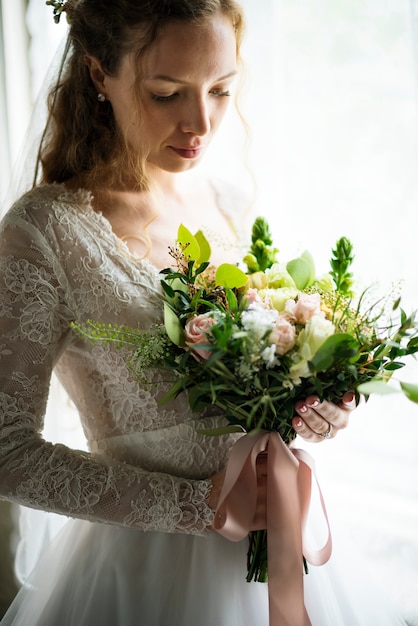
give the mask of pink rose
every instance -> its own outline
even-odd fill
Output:
[[[185,326],[185,334],[186,344],[192,351],[194,355],[198,355],[201,359],[205,360],[209,358],[211,354],[211,350],[202,349],[202,351],[194,346],[201,344],[209,346],[210,344],[207,337],[211,327],[216,323],[216,321],[210,312],[204,314],[196,315],[188,320]]]
[[[274,328],[270,334],[269,339],[270,343],[275,345],[276,354],[283,355],[294,347],[296,339],[295,329],[293,325],[287,320],[285,316],[280,316]]]
[[[263,302],[262,301],[258,293],[258,290],[254,288],[249,288],[245,293],[245,297],[247,300],[249,305],[256,303],[260,304]]]
[[[296,320],[297,323],[304,324],[315,315],[320,315],[323,317],[324,315],[320,308],[320,294],[316,293],[312,294],[299,293],[296,304],[294,301],[288,301],[286,309],[290,311]]]

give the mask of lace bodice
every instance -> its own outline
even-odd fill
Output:
[[[122,241],[115,236],[107,220],[92,209],[90,195],[87,191],[69,192],[63,185],[48,185],[30,192],[14,205],[2,221],[0,248],[0,496],[24,505],[86,519],[149,530],[201,534],[211,522],[213,514],[206,502],[211,484],[208,478],[225,465],[234,437],[207,437],[196,432],[196,426],[203,421],[207,426],[222,422],[222,416],[203,417],[191,414],[186,397],[181,396],[170,404],[161,406],[158,401],[168,388],[163,372],[153,372],[148,383],[139,384],[127,366],[124,352],[111,345],[91,345],[70,330],[70,321],[84,322],[89,318],[108,323],[116,322],[145,329],[161,317],[162,303],[158,270],[147,261],[134,259]],[[51,375],[53,368],[77,407],[90,452],[79,451],[45,441],[41,435]]]

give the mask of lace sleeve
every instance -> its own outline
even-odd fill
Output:
[[[74,319],[70,291],[66,283],[66,274],[41,232],[34,224],[17,213],[5,217],[0,232],[0,497],[26,506],[85,519],[148,530],[202,534],[212,521],[213,513],[205,502],[211,486],[209,480],[189,480],[162,473],[150,473],[140,468],[45,441],[41,436],[52,368],[70,340],[69,321]]]

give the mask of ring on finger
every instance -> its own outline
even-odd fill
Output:
[[[332,424],[329,424],[329,426],[328,430],[324,433],[320,433],[320,435],[323,439],[327,439],[331,437],[332,429]]]

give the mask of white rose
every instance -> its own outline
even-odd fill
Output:
[[[265,274],[268,282],[268,287],[273,289],[284,288],[296,289],[296,286],[294,280],[288,272],[284,263],[275,263],[269,268],[265,270]]]
[[[299,335],[297,341],[298,350],[296,363],[290,367],[290,373],[293,379],[308,377],[310,373],[308,365],[308,361],[312,360],[317,351],[329,336],[333,335],[335,331],[334,325],[328,320],[317,314],[307,321],[306,325]]]
[[[260,294],[263,299],[269,301],[271,307],[275,309],[279,312],[285,311],[286,304],[289,300],[296,297],[298,293],[297,289],[285,288],[279,288],[277,289],[267,289],[263,290]]]

